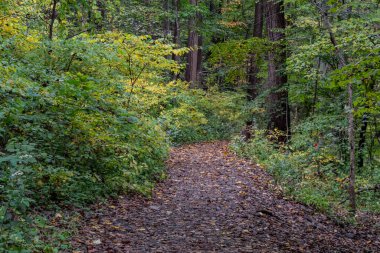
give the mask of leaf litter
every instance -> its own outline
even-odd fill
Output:
[[[109,202],[109,206],[97,205],[93,207],[94,212],[83,220],[78,234],[73,239],[72,244],[76,251],[89,253],[100,252],[302,252],[380,252],[380,239],[379,224],[372,226],[355,226],[338,223],[311,208],[284,198],[272,182],[272,178],[262,169],[255,164],[238,158],[229,151],[227,142],[219,141],[186,145],[172,149],[170,158],[167,162],[168,178],[156,186],[151,199],[138,196],[122,196]]]

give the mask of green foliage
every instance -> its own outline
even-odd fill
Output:
[[[1,45],[6,49],[12,46],[12,50],[4,50],[1,70],[0,95],[1,114],[0,131],[1,145],[0,174],[2,214],[2,235],[0,243],[6,248],[13,249],[23,248],[33,238],[41,239],[38,234],[38,230],[26,230],[23,224],[33,227],[33,221],[25,215],[38,206],[61,205],[81,205],[92,202],[102,197],[128,191],[135,191],[148,194],[154,180],[160,178],[169,146],[164,133],[158,125],[157,120],[146,113],[139,113],[128,108],[128,102],[133,94],[130,90],[132,85],[129,81],[142,74],[140,62],[147,62],[145,69],[151,74],[159,75],[163,71],[177,68],[176,64],[166,61],[159,65],[155,62],[173,51],[169,47],[143,38],[120,34],[107,34],[99,37],[83,37],[70,41],[57,40],[52,42],[39,41],[28,43],[30,51],[24,51],[25,42],[34,38],[3,39]],[[50,52],[46,53],[45,46],[50,47]],[[148,54],[149,59],[142,58]],[[149,80],[149,76],[145,76],[145,80]]]
[[[347,182],[348,166],[345,152],[348,152],[344,147],[340,147],[339,137],[334,137],[334,132],[339,134],[339,128],[344,129],[344,126],[337,125],[343,120],[338,118],[330,118],[330,121],[325,121],[317,118],[299,126],[292,138],[291,143],[287,145],[278,145],[268,140],[264,131],[258,130],[254,130],[254,136],[249,142],[245,142],[240,138],[235,138],[230,147],[238,154],[257,162],[271,174],[286,194],[301,202],[315,207],[320,210],[328,212],[332,215],[341,214],[347,214],[348,206],[346,205],[348,197],[347,188]],[[380,212],[380,208],[379,201],[376,201],[378,193],[374,191],[364,191],[358,195],[358,208],[363,211]],[[357,176],[357,189],[373,188],[379,180],[379,175],[378,171],[367,169],[359,172]],[[330,122],[334,120],[338,124],[333,127]],[[330,131],[329,136],[321,134]],[[271,139],[276,138],[276,136],[270,136]]]
[[[153,117],[157,119],[161,127],[166,133],[171,143],[175,145],[192,142],[216,139],[225,139],[238,132],[241,128],[248,114],[243,109],[245,105],[243,93],[229,92],[221,92],[214,90],[205,91],[198,89],[189,89],[187,83],[180,81],[174,81],[167,83],[159,83],[148,85],[140,84],[135,87],[135,91],[136,97],[131,104],[131,108],[139,113],[148,112]]]
[[[378,152],[380,145],[378,138],[379,133],[378,120],[380,111],[378,106],[379,94],[379,56],[378,29],[379,19],[378,3],[373,1],[348,1],[344,2],[334,1],[323,2],[289,1],[289,5],[296,4],[287,10],[287,18],[289,25],[286,30],[287,49],[290,53],[287,62],[289,101],[293,113],[292,138],[288,152],[307,152],[313,143],[319,146],[318,152],[323,152],[330,157],[334,157],[337,163],[324,164],[320,166],[326,179],[302,180],[311,182],[306,184],[306,192],[307,197],[293,190],[292,193],[308,203],[316,202],[320,199],[325,199],[323,209],[326,209],[326,204],[337,205],[341,202],[345,204],[346,196],[347,176],[349,172],[349,162],[347,127],[347,86],[352,83],[355,123],[356,161],[358,201],[361,210],[379,212],[378,192],[364,189],[370,189],[379,184],[378,173],[375,168],[380,168]],[[337,50],[343,55],[345,64],[340,64],[337,55]],[[323,20],[323,15],[327,15],[331,32],[327,31],[327,26]],[[297,175],[301,175],[308,168],[304,168],[299,170],[295,170]],[[286,157],[292,165],[295,158],[290,155]],[[335,178],[340,178],[337,186]],[[318,187],[322,189],[321,194],[318,193]],[[335,40],[332,44],[331,33]],[[281,173],[278,178],[285,178]]]
[[[254,62],[260,69],[259,76],[265,85],[267,69],[267,52],[272,49],[265,39],[251,38],[253,27],[255,1],[209,1],[194,5],[185,0],[179,1],[178,16],[172,1],[88,1],[58,0],[54,14],[51,0],[5,1],[0,4],[0,251],[21,252],[56,252],[64,249],[67,232],[58,233],[50,225],[49,219],[35,215],[35,211],[56,210],[63,206],[83,206],[105,197],[131,191],[149,195],[155,180],[164,178],[164,163],[170,145],[229,137],[240,130],[247,119],[253,120],[256,127],[265,129],[267,122],[267,97],[270,91],[260,84],[256,87],[259,93],[255,100],[246,105],[244,93],[239,92],[248,82],[248,66]],[[324,3],[337,41],[337,46],[345,56],[347,64],[339,67],[335,49],[323,24],[317,2],[291,0],[286,2],[286,39],[288,56],[286,65],[288,101],[292,111],[292,141],[286,146],[274,145],[258,130],[250,144],[237,139],[233,145],[237,152],[261,163],[271,172],[287,192],[299,200],[325,210],[345,207],[348,152],[345,114],[346,88],[348,83],[353,83],[357,143],[365,141],[359,149],[364,162],[357,175],[357,189],[369,189],[380,182],[379,165],[379,92],[380,62],[378,37],[379,12],[377,1],[329,1]],[[189,21],[196,13],[200,16],[195,28],[202,38],[202,78],[208,91],[187,88],[188,84],[180,81],[185,59],[175,62],[172,55],[184,56],[189,50],[169,43],[174,35],[166,29],[168,24],[178,18],[180,29],[180,44],[185,45]],[[378,192],[362,190],[359,194],[358,204],[362,210],[379,211]],[[51,27],[52,39],[47,38]]]
[[[259,65],[263,65],[263,56],[265,51],[269,49],[269,48],[265,39],[257,38],[249,38],[251,39],[237,40],[229,40],[225,42],[216,44],[210,47],[211,54],[208,62],[210,65],[210,75],[208,75],[208,86],[218,85],[220,87],[228,87],[245,86],[247,83],[247,71],[248,62],[253,55],[255,55],[255,64]],[[260,71],[264,74],[265,67]]]
[[[159,115],[162,122],[171,139],[175,143],[183,143],[216,139],[228,139],[233,134],[237,132],[241,129],[246,117],[242,110],[244,103],[244,94],[234,93],[222,93],[214,91],[205,92],[200,90],[193,90],[173,97],[177,106],[164,111]]]
[[[188,89],[187,84],[180,81],[170,83],[167,77],[180,72],[182,66],[167,57],[174,54],[183,55],[188,49],[176,49],[160,40],[152,40],[150,36],[136,36],[115,31],[91,35],[85,33],[70,37],[80,27],[65,27],[65,18],[70,19],[69,9],[81,12],[82,8],[97,8],[88,5],[77,8],[65,1],[59,3],[59,17],[56,24],[54,40],[48,40],[39,33],[41,27],[38,21],[28,28],[15,12],[39,15],[31,10],[49,8],[48,2],[27,1],[16,10],[4,9],[4,19],[0,19],[0,52],[2,61],[0,67],[0,195],[0,249],[16,252],[57,252],[67,246],[63,243],[69,235],[64,231],[58,233],[50,224],[50,219],[32,214],[36,211],[57,210],[61,207],[74,206],[81,207],[103,198],[131,191],[149,195],[155,181],[164,177],[164,162],[167,157],[170,143],[181,143],[227,137],[240,128],[244,116],[241,112],[243,94],[222,93]]]

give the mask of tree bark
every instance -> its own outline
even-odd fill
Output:
[[[264,4],[262,0],[261,0],[257,2],[255,6],[255,13],[253,29],[253,37],[255,37],[262,38],[263,32],[263,18]]]
[[[188,41],[188,45],[191,49],[192,50],[188,53],[187,60],[187,65],[185,77],[185,80],[189,82],[191,88],[194,88],[198,86],[198,80],[199,70],[198,68],[200,64],[199,54],[198,49],[199,51],[199,37],[196,31],[190,31]]]
[[[201,62],[202,56],[200,48],[201,44],[201,39],[198,33],[197,28],[197,23],[200,18],[198,12],[194,17],[190,17],[189,23],[189,27],[188,46],[191,50],[187,56],[187,64],[185,76],[185,80],[190,83],[190,88],[194,88],[199,87],[200,77]],[[190,4],[197,6],[198,4],[197,0],[190,0]]]
[[[175,17],[173,24],[173,43],[178,47],[180,47],[180,35],[179,16],[179,0],[173,0],[173,6]],[[180,62],[180,57],[177,55],[173,55],[173,59],[177,62]]]
[[[267,99],[269,106],[268,110],[269,114],[269,118],[268,129],[271,134],[274,130],[278,130],[282,132],[277,140],[283,143],[287,141],[290,135],[290,113],[288,103],[288,90],[284,87],[287,83],[287,76],[285,72],[286,54],[285,46],[282,41],[285,37],[284,30],[286,26],[284,11],[284,6],[282,1],[268,0],[265,4],[266,22],[268,37],[271,42],[276,43],[276,48],[269,51],[268,56],[268,77],[267,88],[271,90]]]
[[[248,96],[248,100],[252,100],[256,98],[258,89],[258,86],[260,82],[260,80],[258,77],[259,69],[257,65],[258,55],[254,53],[253,52],[250,56],[249,62],[248,77],[248,86],[247,90]],[[263,4],[262,0],[256,3],[255,8],[255,9],[253,29],[253,37],[262,38],[263,32]]]

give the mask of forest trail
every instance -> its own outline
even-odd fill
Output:
[[[380,252],[379,231],[339,225],[311,208],[285,199],[275,192],[270,176],[260,168],[235,156],[228,151],[227,142],[213,142],[187,145],[173,149],[168,164],[168,178],[157,186],[151,199],[147,199],[137,196],[125,196],[111,202],[109,206],[99,206],[95,213],[85,220],[78,234],[73,240],[73,246],[81,252],[246,252]]]

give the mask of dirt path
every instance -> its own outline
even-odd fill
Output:
[[[123,197],[113,202],[111,206],[99,209],[95,215],[88,218],[73,244],[82,252],[283,252],[380,252],[379,234],[374,231],[362,230],[339,226],[324,216],[305,206],[284,199],[271,191],[270,177],[261,169],[253,166],[248,162],[237,158],[228,151],[227,142],[215,142],[183,146],[174,149],[168,162],[168,179],[156,188],[153,198],[149,200],[139,197]]]

